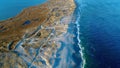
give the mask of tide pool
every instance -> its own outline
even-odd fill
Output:
[[[24,9],[31,6],[35,6],[43,3],[47,1],[48,0],[1,0],[0,3],[0,20],[4,20],[15,16],[18,14]]]

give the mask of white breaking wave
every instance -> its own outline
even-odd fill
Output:
[[[75,22],[77,26],[77,35],[78,45],[80,49],[79,53],[80,51],[82,61],[81,68],[85,68],[86,60],[84,57],[84,51],[83,53],[84,49],[85,48],[81,45],[80,32],[80,25],[79,21],[80,23],[81,11],[81,7],[77,6],[77,9],[79,9],[76,19],[77,17],[77,20]],[[80,1],[75,1],[78,3],[79,2],[80,4]],[[82,1],[81,2],[82,4]]]

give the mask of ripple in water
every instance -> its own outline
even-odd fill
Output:
[[[120,1],[118,0],[86,0],[82,0],[82,6],[80,14],[80,23],[79,21],[80,27],[80,35],[81,43],[84,48],[84,57],[86,60],[85,68],[120,68],[120,48],[119,44],[120,46],[119,40],[120,42],[120,22],[119,24],[120,20]]]

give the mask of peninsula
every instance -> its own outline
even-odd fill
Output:
[[[50,68],[53,66],[51,65],[54,61],[49,60],[56,51],[59,46],[59,39],[56,39],[60,36],[67,31],[68,24],[70,23],[72,17],[73,11],[74,13],[75,5],[74,0],[48,0],[47,2],[41,5],[31,7],[24,9],[21,13],[14,17],[3,21],[0,21],[0,67],[3,68],[16,68],[14,67],[21,68],[26,68],[30,67],[43,68],[45,67]]]

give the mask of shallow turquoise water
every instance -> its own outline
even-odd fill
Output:
[[[16,16],[18,14],[25,8],[32,6],[38,5],[43,3],[47,1],[48,0],[0,0],[0,20],[4,20],[9,18],[12,17]]]

